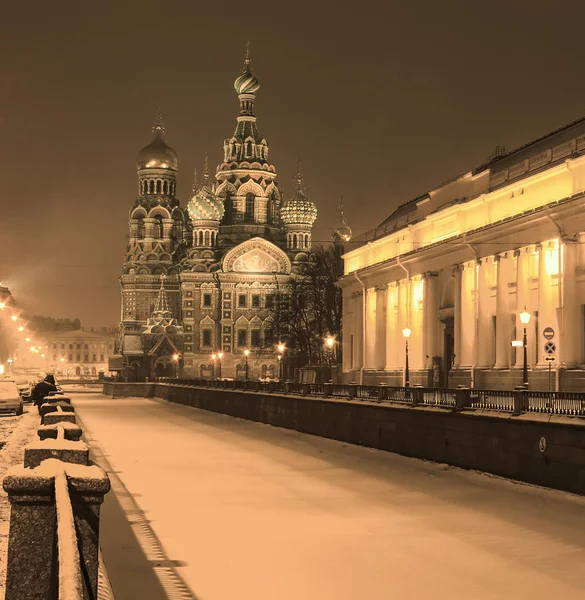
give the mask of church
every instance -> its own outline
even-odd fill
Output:
[[[317,208],[307,195],[299,163],[294,192],[291,197],[283,198],[277,181],[276,167],[269,161],[269,143],[258,131],[254,100],[261,84],[252,73],[249,47],[246,52],[243,71],[233,84],[240,103],[234,134],[223,141],[223,153],[214,176],[210,173],[207,157],[200,182],[196,175],[191,197],[184,208],[177,197],[178,155],[167,142],[162,119],[158,115],[153,130],[154,138],[137,156],[137,198],[129,212],[129,237],[121,279],[121,319],[119,337],[120,370],[126,379],[135,380],[164,376],[243,378],[247,376],[251,379],[278,377],[283,351],[278,334],[278,296],[286,292],[290,280],[310,257],[312,228],[317,216]]]

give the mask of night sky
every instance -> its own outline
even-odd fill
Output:
[[[128,211],[136,198],[135,154],[151,140],[151,128],[157,104],[163,109],[168,141],[180,158],[179,196],[184,207],[188,201],[194,166],[200,166],[207,150],[213,170],[223,155],[223,139],[232,136],[239,108],[233,82],[241,70],[246,39],[252,40],[253,71],[261,83],[256,105],[260,133],[267,138],[285,197],[291,195],[297,156],[302,159],[308,193],[320,209],[313,240],[329,242],[340,194],[344,195],[348,223],[357,234],[376,226],[399,204],[484,161],[499,143],[509,149],[585,115],[585,61],[582,41],[585,4],[580,1],[338,2],[249,2],[149,1],[90,2],[37,0],[3,5],[0,21],[0,143],[2,251],[0,277],[28,312],[57,317],[80,317],[84,326],[116,325],[119,319],[119,282],[126,243]]]

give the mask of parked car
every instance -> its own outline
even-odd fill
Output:
[[[24,402],[32,402],[32,388],[30,383],[28,379],[16,376],[15,382],[18,389]]]
[[[19,415],[23,414],[23,401],[18,388],[15,382],[3,380],[4,381],[0,381],[0,414],[12,414]]]

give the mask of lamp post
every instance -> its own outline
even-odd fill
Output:
[[[284,369],[283,364],[284,353],[286,349],[285,345],[281,342],[278,343],[277,348],[279,353],[278,357],[279,363],[279,380],[283,379],[283,373]]]
[[[409,381],[409,367],[408,344],[408,339],[411,334],[411,330],[407,327],[402,330],[403,335],[405,339],[405,387],[409,387],[410,382]]]
[[[172,357],[175,367],[174,365],[175,378],[179,377],[178,376],[178,362],[180,357],[179,354],[175,353]]]
[[[213,377],[215,380],[215,376],[216,366],[215,362],[217,358],[217,357],[215,353],[211,354],[211,356],[213,363]]]
[[[328,352],[329,364],[331,365],[333,362],[333,357],[335,341],[334,337],[330,336],[329,334],[325,340],[325,345]]]
[[[250,350],[246,349],[244,350],[245,360],[245,378],[247,382],[249,377],[248,364],[248,357],[250,353]]]
[[[223,356],[223,352],[219,351],[217,355],[218,359],[218,363],[219,379],[221,379],[221,375],[222,363],[221,363]]]
[[[523,386],[526,387],[528,386],[528,375],[527,352],[527,326],[531,318],[531,314],[527,310],[526,305],[523,312],[519,315],[521,322],[523,325]]]

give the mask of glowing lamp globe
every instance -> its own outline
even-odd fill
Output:
[[[407,327],[402,330],[403,336],[408,339],[409,338],[411,334],[411,330]]]
[[[530,322],[531,315],[527,310],[525,305],[523,312],[519,315],[521,323],[524,325],[526,325]]]

